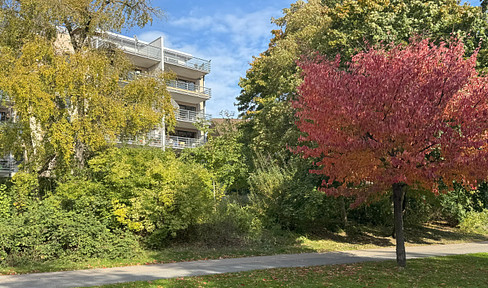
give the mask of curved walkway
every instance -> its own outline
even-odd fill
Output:
[[[382,248],[380,249],[356,250],[350,251],[319,253],[287,254],[279,255],[213,260],[148,265],[101,269],[84,270],[0,276],[0,288],[49,288],[84,287],[116,283],[159,279],[224,273],[284,267],[296,267],[339,264],[353,263],[371,261],[395,260],[395,248]],[[488,241],[485,242],[407,247],[407,259],[441,256],[488,252]]]

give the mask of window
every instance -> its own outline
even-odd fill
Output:
[[[9,117],[8,116],[7,112],[3,111],[0,111],[0,121],[3,122],[7,121]]]
[[[196,132],[180,130],[175,130],[173,137],[174,136],[189,138],[196,138]]]
[[[195,106],[190,106],[179,104],[179,108],[185,110],[192,111],[196,112],[197,110]]]

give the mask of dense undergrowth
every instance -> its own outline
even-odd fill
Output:
[[[302,160],[282,166],[262,158],[263,165],[249,176],[249,193],[226,193],[211,170],[187,157],[177,157],[171,152],[149,149],[113,148],[92,158],[82,174],[54,180],[36,177],[30,174],[18,173],[10,182],[0,185],[0,262],[3,267],[39,267],[43,263],[92,263],[88,259],[103,259],[102,263],[122,263],[131,264],[142,262],[191,260],[212,257],[239,256],[384,246],[392,245],[392,210],[390,197],[387,193],[380,199],[354,209],[348,208],[353,199],[338,199],[327,196],[316,188],[317,177],[304,172]],[[487,185],[482,185],[476,192],[466,191],[462,187],[437,197],[423,191],[408,191],[405,214],[407,238],[412,243],[436,243],[434,235],[448,242],[450,237],[437,228],[421,236],[426,230],[425,223],[441,220],[453,227],[457,225],[471,234],[458,233],[452,241],[484,240],[479,234],[486,234]],[[140,257],[152,251],[186,251],[189,257]]]

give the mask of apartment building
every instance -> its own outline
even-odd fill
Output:
[[[10,177],[18,171],[18,166],[19,162],[14,159],[12,155],[6,155],[0,158],[0,177]],[[5,103],[5,106],[0,106],[0,125],[5,122],[11,121],[15,114],[9,102],[9,98],[0,91],[0,104]]]
[[[174,72],[176,79],[168,81],[168,89],[171,95],[177,122],[174,131],[168,133],[163,126],[149,133],[142,143],[154,147],[180,149],[196,147],[204,144],[206,135],[199,131],[194,124],[202,120],[207,120],[211,118],[206,113],[206,102],[211,96],[211,89],[205,86],[205,77],[211,70],[210,60],[204,60],[183,52],[164,47],[164,39],[160,37],[150,42],[141,41],[135,37],[129,37],[113,33],[105,33],[105,37],[95,40],[95,46],[100,45],[105,41],[109,41],[122,49],[134,64],[136,73],[147,73],[158,71]],[[141,144],[138,140],[136,144]]]
[[[105,33],[103,38],[94,39],[94,46],[101,45],[106,41],[113,43],[125,52],[134,65],[136,74],[157,71],[163,71],[172,72],[176,75],[176,79],[168,81],[168,89],[171,95],[177,122],[174,131],[168,133],[163,124],[145,137],[128,142],[130,144],[147,145],[163,149],[170,148],[179,150],[180,149],[197,147],[206,142],[206,136],[203,132],[198,130],[194,124],[202,120],[209,120],[210,116],[206,114],[206,102],[211,96],[211,89],[205,86],[205,77],[211,70],[210,61],[198,58],[186,53],[164,47],[163,37],[158,38],[151,42],[147,42],[113,33]],[[9,155],[0,159],[0,177],[10,177],[16,172],[19,162]],[[55,44],[57,49],[73,52],[69,37],[61,29]],[[9,120],[14,113],[9,106],[0,106],[0,122]]]

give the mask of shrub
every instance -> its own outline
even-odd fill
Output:
[[[113,205],[113,214],[117,222],[137,233],[144,236],[145,241],[151,248],[157,248],[164,245],[179,232],[187,228],[191,225],[201,223],[204,217],[209,214],[221,195],[213,189],[211,174],[199,164],[193,163],[188,164],[176,158],[173,152],[156,149],[126,148],[113,148],[95,157],[88,162],[95,181],[99,181],[104,188]]]
[[[391,196],[392,195],[386,194],[374,202],[363,204],[359,206],[354,209],[349,210],[348,216],[348,220],[361,224],[372,224],[370,225],[389,227],[393,225],[393,210]]]
[[[307,173],[310,166],[308,162],[302,159],[296,158],[292,158],[288,161],[275,161],[269,158],[261,157],[257,157],[256,165],[257,169],[249,176],[250,192],[250,200],[253,208],[262,220],[266,227],[272,227],[279,224],[283,229],[287,229],[300,232],[312,232],[323,229],[336,230],[338,226],[342,225],[342,221],[340,215],[339,201],[333,197],[329,197],[316,188],[320,180],[317,175]]]
[[[462,221],[461,220],[460,227],[461,229],[467,232],[471,232],[483,234],[488,234],[488,209],[486,209],[480,212],[472,211],[468,212]]]
[[[488,183],[484,182],[478,186],[476,190],[467,188],[458,183],[454,184],[454,190],[448,192],[439,196],[442,214],[442,217],[454,226],[462,222],[465,217],[472,211],[476,212],[480,212],[484,209],[488,209]]]
[[[114,200],[117,196],[111,190],[106,188],[102,183],[73,177],[63,183],[59,183],[55,191],[55,195],[60,202],[60,208],[67,211],[71,211],[75,213],[88,214],[92,215],[98,219],[103,224],[112,229],[116,229],[122,226],[116,221],[114,213]]]
[[[405,226],[418,226],[431,220],[437,215],[438,201],[433,193],[427,191],[410,188],[405,195],[405,201],[404,220]],[[348,218],[356,223],[387,227],[393,227],[393,205],[391,197],[391,193],[386,193],[374,202],[362,205],[354,209],[349,210]]]
[[[6,185],[4,184],[0,184],[0,219],[4,219],[10,217],[12,210],[11,212],[12,206],[12,200]]]
[[[60,258],[80,259],[101,257],[105,258],[134,257],[139,248],[137,238],[131,234],[120,231],[113,231],[109,229],[94,215],[88,212],[80,213],[73,211],[67,211],[61,208],[59,199],[53,196],[42,200],[39,204],[31,206],[20,214],[0,221],[0,244],[2,248],[0,254],[2,262],[11,265],[16,265],[20,263],[36,262]]]
[[[228,197],[217,205],[216,210],[211,213],[201,224],[193,225],[185,231],[184,236],[179,239],[185,241],[198,242],[205,246],[214,247],[228,246],[245,245],[260,240],[263,230],[261,222],[248,206],[243,205],[231,197]]]
[[[454,186],[455,189],[444,194],[440,194],[440,204],[442,208],[442,212],[443,218],[449,222],[452,226],[456,225],[462,221],[462,220],[471,209],[472,205],[472,200],[468,192],[462,186],[458,184]]]
[[[432,193],[428,191],[422,190],[409,189],[406,196],[406,209],[404,219],[406,226],[417,226],[430,221],[437,218],[439,213],[439,199]]]
[[[204,145],[197,148],[183,150],[180,155],[180,159],[189,163],[200,163],[214,175],[215,181],[219,188],[227,192],[242,192],[247,187],[247,176],[248,168],[244,156],[242,152],[243,144],[239,143],[238,139],[242,132],[238,128],[236,122],[223,113],[226,119],[219,123],[213,123],[214,128],[204,127],[200,127],[204,130],[208,131],[208,141]]]

